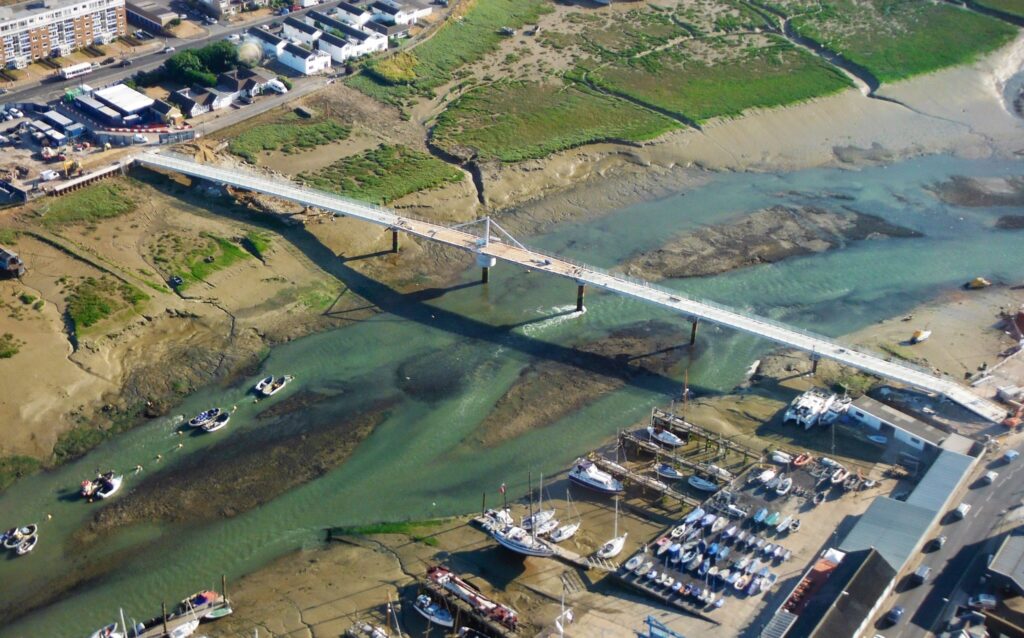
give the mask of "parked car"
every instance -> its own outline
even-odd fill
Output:
[[[9,112],[14,118],[20,118],[24,117],[24,113],[19,109],[15,108],[11,108],[10,107]]]
[[[168,281],[171,286],[176,287],[180,286],[184,283],[182,277],[174,275],[170,277]]]
[[[985,473],[982,479],[982,485],[991,485],[999,476],[997,472],[993,471],[989,471]]]
[[[994,609],[997,605],[997,600],[994,596],[987,594],[979,594],[968,599],[968,606],[974,609]]]
[[[168,46],[164,48],[162,52],[166,54],[175,52],[175,47],[171,46]]]
[[[931,568],[926,565],[921,565],[912,575],[910,581],[915,587],[926,582],[931,572]]]
[[[894,625],[898,623],[902,617],[905,611],[902,606],[895,606],[886,614],[885,619],[890,625]]]
[[[947,537],[943,535],[935,538],[929,543],[929,547],[931,551],[937,551],[943,547],[947,541]]]
[[[226,40],[230,42],[237,42],[241,40],[241,36],[236,33],[234,33],[227,36]]]
[[[1012,463],[1020,454],[1015,450],[1009,450],[1005,452],[1002,458],[1005,463]]]
[[[122,60],[119,66],[122,67],[127,67],[132,65],[133,61],[130,59],[126,59]]]
[[[56,179],[59,177],[59,173],[54,170],[45,170],[40,173],[40,177],[42,181],[51,181]]]
[[[952,513],[955,520],[961,520],[968,514],[971,509],[971,505],[967,503],[961,503]]]

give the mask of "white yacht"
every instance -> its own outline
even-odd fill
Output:
[[[608,473],[600,469],[592,461],[582,458],[576,460],[573,467],[568,476],[569,480],[583,487],[599,492],[609,494],[619,494],[623,492],[623,484]]]

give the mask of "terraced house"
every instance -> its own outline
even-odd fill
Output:
[[[81,48],[96,44],[105,44],[127,33],[125,0],[36,0],[29,2],[0,8],[0,64],[8,68],[23,68],[34,61],[54,55],[63,56]]]

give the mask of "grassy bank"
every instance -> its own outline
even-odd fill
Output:
[[[95,324],[116,313],[129,307],[134,308],[148,299],[147,295],[137,288],[104,275],[98,278],[86,277],[73,286],[66,298],[67,312],[76,333]]]
[[[611,64],[589,74],[590,81],[609,91],[628,96],[693,121],[702,122],[715,117],[739,115],[748,109],[776,107],[834,93],[852,84],[840,71],[777,36],[727,36],[691,42],[642,57]],[[709,48],[718,55],[708,56]]]
[[[912,0],[871,0],[864,2],[849,0],[832,0],[822,4],[818,10],[810,10],[800,1],[776,0],[775,5],[793,17],[792,24],[799,34],[814,40],[866,69],[881,82],[892,82],[946,67],[967,63],[1008,43],[1018,33],[1016,28],[1002,21],[942,3],[929,3]]]
[[[442,519],[429,519],[431,520],[381,523],[362,526],[338,528],[330,528],[329,533],[330,537],[341,536],[366,536],[382,534],[401,534],[409,537],[414,541],[434,546],[438,543],[430,534],[425,532],[445,525],[447,521]]]
[[[1013,16],[1024,17],[1024,0],[974,0],[974,3],[980,6],[1002,12]]]
[[[187,235],[176,233],[170,233],[157,238],[152,250],[153,261],[171,274],[179,277],[184,281],[178,288],[183,289],[196,282],[204,280],[213,273],[226,268],[237,262],[249,258],[249,254],[241,247],[228,239],[209,233],[200,233],[196,235]],[[254,246],[263,244],[262,236],[254,233],[243,241],[253,242]]]
[[[540,15],[550,10],[545,0],[468,0],[468,7],[463,15],[455,17],[444,25],[430,39],[391,60],[385,59],[370,62],[361,73],[348,81],[350,85],[371,96],[391,104],[399,104],[412,97],[431,94],[433,89],[451,80],[455,72],[463,66],[481,59],[488,53],[496,49],[504,38],[500,31],[504,27],[518,28],[525,24],[534,23]]]
[[[80,222],[92,222],[125,214],[135,210],[137,204],[124,184],[109,181],[95,184],[57,198],[48,198],[38,205],[35,210],[42,215],[44,223],[51,225]]]
[[[351,132],[350,128],[332,120],[311,121],[305,120],[293,113],[289,113],[274,122],[255,126],[242,132],[231,139],[227,148],[229,152],[244,158],[251,163],[257,163],[259,154],[265,151],[281,151],[288,153],[311,149],[338,140],[346,139]]]
[[[476,156],[484,160],[495,159],[510,162],[543,157],[554,152],[584,144],[608,140],[641,141],[651,139],[680,126],[676,121],[622,100],[592,91],[559,84],[542,84],[518,82],[502,82],[472,90],[460,98],[439,117],[432,133],[432,140],[437,146],[459,156]]]
[[[398,145],[382,145],[374,149],[342,159],[314,172],[299,174],[298,179],[319,189],[336,192],[363,201],[384,204],[410,193],[461,181],[464,177],[464,173],[448,164],[429,155]]]

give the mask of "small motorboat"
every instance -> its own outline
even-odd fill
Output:
[[[812,500],[814,505],[818,505],[825,501],[826,495],[825,491],[820,491],[815,493],[815,495]]]
[[[755,514],[753,520],[755,524],[760,524],[764,521],[768,514],[767,508],[760,508]]]
[[[697,507],[688,514],[685,518],[683,522],[685,524],[691,524],[702,518],[705,514],[705,510],[700,507]]]
[[[188,425],[191,427],[200,427],[205,424],[214,419],[222,412],[222,409],[218,407],[214,407],[200,413],[188,421]]]
[[[785,465],[790,464],[793,460],[793,456],[787,453],[780,450],[777,450],[772,453],[770,457],[772,461],[778,464]]]
[[[667,551],[668,551],[672,544],[670,538],[664,536],[657,539],[654,544],[656,548],[656,555],[661,555]]]
[[[776,511],[769,515],[765,522],[766,526],[771,527],[777,524],[781,516],[780,512]]]
[[[743,591],[747,587],[750,582],[751,578],[749,575],[743,574],[738,577],[733,586],[736,591]]]
[[[710,529],[710,534],[715,534],[722,531],[729,522],[727,518],[723,517],[718,517],[713,523]]]
[[[290,375],[286,375],[281,377],[277,377],[268,385],[264,387],[261,393],[264,397],[268,397],[274,395],[286,386],[294,377]]]
[[[671,448],[679,447],[684,445],[684,441],[679,437],[673,433],[663,428],[658,427],[648,426],[647,431],[650,440]]]
[[[636,554],[632,557],[624,564],[623,568],[627,571],[633,571],[642,564],[644,555],[642,552]]]
[[[786,531],[792,522],[794,517],[790,515],[783,519],[776,527],[776,533],[780,534]]]
[[[692,561],[692,560],[698,556],[698,552],[695,548],[681,553],[680,557],[678,562],[685,565]]]
[[[684,534],[688,531],[688,526],[684,524],[676,526],[672,529],[669,535],[673,540],[677,539],[682,538]]]
[[[569,539],[580,529],[580,521],[567,524],[560,527],[552,533],[549,537],[550,540],[555,543],[559,543]]]
[[[910,341],[911,344],[917,344],[927,340],[932,335],[932,331],[928,330],[916,330],[912,335]]]
[[[99,498],[104,499],[110,497],[119,490],[123,482],[123,475],[117,474],[113,470],[101,474],[91,480],[83,481],[81,485],[81,493],[83,497],[88,499]]]
[[[254,391],[258,394],[262,394],[265,389],[272,384],[274,380],[274,376],[269,376],[256,383],[254,387]]]
[[[783,556],[786,550],[782,545],[778,545],[775,550],[772,557],[776,560],[780,560]]]
[[[795,457],[792,464],[796,467],[800,467],[804,466],[814,458],[810,454],[802,453]]]
[[[716,566],[712,565],[708,571],[707,575],[709,579],[713,579],[717,577],[720,569]]]
[[[729,547],[721,547],[717,557],[719,561],[723,561],[727,559],[731,551]]]
[[[771,543],[765,545],[762,551],[765,556],[771,556],[776,546]]]
[[[622,483],[610,474],[602,470],[591,460],[584,458],[578,458],[568,476],[570,481],[589,489],[605,494],[621,494],[624,490]]]
[[[736,544],[742,544],[746,540],[747,534],[747,530],[740,530],[736,536],[735,541]]]
[[[792,487],[793,483],[793,479],[790,477],[785,477],[776,488],[776,494],[779,496],[784,496],[788,494]]]
[[[687,565],[687,569],[691,571],[696,570],[701,564],[704,559],[703,555],[698,552],[694,557]]]
[[[760,552],[763,548],[767,542],[765,538],[758,537],[754,546],[756,552]]]
[[[654,469],[657,475],[670,480],[680,480],[686,476],[674,467],[666,463],[658,463]]]
[[[115,622],[105,626],[97,630],[90,635],[90,638],[124,638],[124,634],[118,630],[119,625]]]
[[[795,533],[799,531],[801,526],[801,521],[797,518],[790,523],[789,528],[790,533]]]
[[[776,471],[773,469],[767,469],[758,474],[757,482],[764,484],[768,483],[774,479],[776,475]]]
[[[34,549],[38,541],[38,535],[33,534],[20,542],[16,548],[16,552],[19,556],[27,554]]]
[[[218,416],[204,424],[200,427],[203,431],[208,433],[216,431],[226,426],[230,420],[231,414],[228,412],[221,412]]]
[[[202,616],[202,620],[214,620],[222,618],[232,614],[233,610],[227,603],[210,611]]]
[[[749,588],[747,590],[747,594],[751,596],[755,595],[760,592],[761,578],[759,577],[754,577],[751,581]]]
[[[688,480],[688,484],[696,489],[703,491],[712,492],[717,491],[718,487],[717,483],[703,478],[696,475],[691,475]]]
[[[454,626],[454,620],[452,615],[448,610],[432,600],[427,594],[421,594],[416,599],[414,603],[414,609],[430,622],[440,626],[450,628]]]
[[[790,550],[786,550],[782,557],[782,561],[784,562],[790,560],[792,556],[792,551]]]

